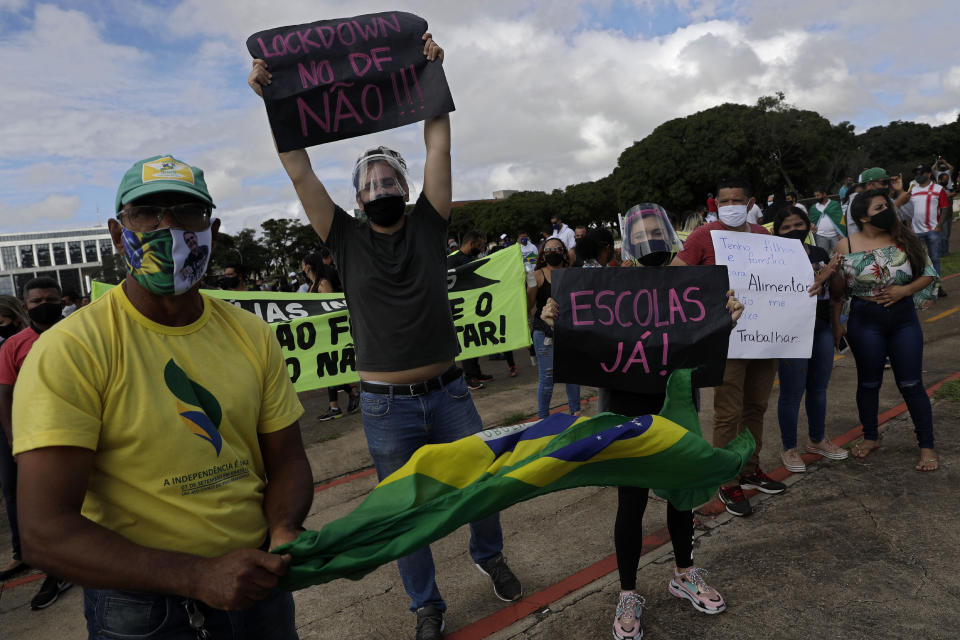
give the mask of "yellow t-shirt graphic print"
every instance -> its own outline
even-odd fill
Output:
[[[167,364],[164,370],[164,380],[168,389],[183,403],[199,407],[200,411],[190,409],[182,404],[178,403],[178,411],[189,429],[196,435],[209,442],[214,448],[219,457],[222,445],[222,439],[219,433],[219,427],[222,416],[221,408],[215,397],[203,387],[190,379],[184,371],[171,359]]]
[[[303,413],[272,330],[256,316],[229,303],[203,296],[204,310],[198,321],[180,328],[154,323],[134,309],[120,286],[42,334],[27,358],[14,392],[14,448],[17,453],[48,446],[76,446],[96,451],[82,515],[141,545],[211,557],[239,548],[260,546],[268,533],[262,501],[266,478],[257,435],[289,427]]]

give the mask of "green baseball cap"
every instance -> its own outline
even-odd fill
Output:
[[[874,167],[861,172],[859,181],[861,185],[873,181],[885,180],[891,178],[883,168],[878,167]]]
[[[125,173],[117,193],[115,211],[119,212],[125,204],[148,194],[171,191],[189,194],[215,207],[204,180],[203,170],[183,162],[170,155],[161,155],[142,160],[136,163]]]

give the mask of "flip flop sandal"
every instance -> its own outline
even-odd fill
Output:
[[[937,466],[931,469],[932,468],[915,469],[919,471],[927,473],[935,471],[939,469],[939,458],[935,458],[933,459],[921,459],[920,463],[921,465],[926,464],[933,462],[933,463],[937,463]]]
[[[863,447],[861,443],[856,444],[851,450],[851,454],[858,459],[865,459],[878,450],[880,447],[879,440],[877,444],[870,448]]]

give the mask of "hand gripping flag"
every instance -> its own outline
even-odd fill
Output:
[[[661,414],[631,418],[607,413],[588,419],[558,413],[538,422],[487,430],[451,443],[420,447],[403,467],[381,481],[353,512],[315,531],[305,531],[295,540],[272,551],[292,555],[289,573],[280,581],[283,587],[294,590],[340,578],[359,579],[381,565],[404,556],[452,532],[459,527],[526,500],[554,491],[583,486],[626,486],[651,487],[709,497],[724,482],[737,475],[754,449],[754,440],[747,430],[723,449],[713,448],[701,437],[697,415],[693,406],[689,370],[679,370],[669,377],[666,402]]]

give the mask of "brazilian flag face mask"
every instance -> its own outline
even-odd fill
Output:
[[[166,228],[145,232],[134,231],[124,227],[122,231],[123,253],[128,272],[141,286],[158,295],[180,295],[191,289],[205,274],[211,254],[212,238],[211,228],[201,231],[190,231]]]

